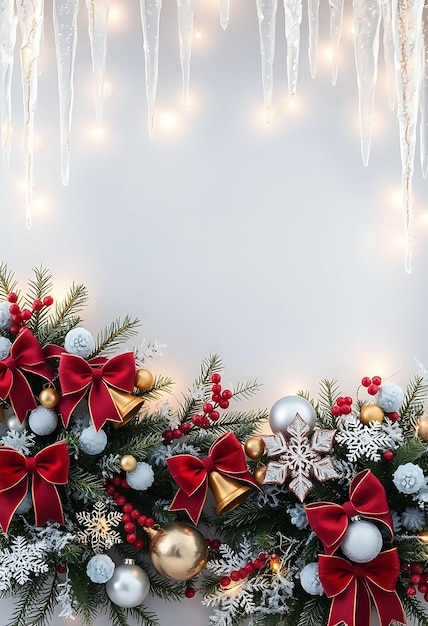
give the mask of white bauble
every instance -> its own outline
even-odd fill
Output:
[[[317,416],[314,408],[310,402],[301,396],[295,395],[290,395],[282,398],[275,402],[271,409],[269,417],[269,423],[271,428],[274,433],[279,432],[286,435],[286,430],[296,416],[298,414],[310,428],[310,432],[314,429]]]
[[[58,424],[58,417],[56,413],[53,409],[50,409],[40,406],[31,411],[28,420],[29,425],[31,429],[36,435],[43,436],[51,434],[56,428]]]
[[[154,473],[152,467],[148,463],[144,462],[138,462],[135,470],[126,473],[126,480],[130,487],[136,490],[144,491],[149,488],[152,484],[154,480]]]
[[[66,335],[64,341],[64,348],[68,353],[85,358],[89,357],[95,351],[95,340],[90,331],[83,328],[77,327],[69,331]]]
[[[12,344],[10,340],[6,337],[2,336],[0,336],[0,360],[2,360],[8,357],[10,353],[10,351]]]
[[[366,563],[374,559],[381,551],[383,543],[382,535],[378,528],[371,522],[362,520],[350,521],[348,528],[340,545],[340,547],[345,556],[350,560],[357,563]]]
[[[382,408],[387,413],[398,412],[402,405],[404,400],[404,390],[393,382],[383,383],[375,397],[376,404]]]
[[[101,429],[97,432],[92,425],[81,431],[80,437],[80,446],[82,451],[90,455],[96,455],[102,452],[106,448],[108,441],[105,431]]]
[[[301,584],[304,590],[308,593],[312,595],[323,595],[324,591],[318,573],[318,563],[314,562],[308,564],[304,567],[300,573],[300,578]]]

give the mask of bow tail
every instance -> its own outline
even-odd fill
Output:
[[[115,403],[112,398],[105,383],[101,380],[98,384],[94,381],[89,393],[88,403],[91,420],[96,431],[99,431],[108,420],[115,422],[122,422],[122,418]]]
[[[190,496],[189,496],[180,488],[177,492],[169,508],[172,511],[185,510],[194,523],[197,525],[206,499],[208,487],[208,482],[206,479],[199,488]]]
[[[379,617],[380,626],[390,626],[391,623],[396,622],[402,624],[406,624],[406,620],[401,602],[396,592],[382,589],[367,579],[366,583]]]
[[[23,422],[28,412],[36,408],[37,404],[35,400],[33,392],[29,383],[23,374],[17,369],[15,369],[13,377],[13,383],[9,393],[9,399],[15,414],[21,423]]]
[[[332,602],[329,615],[328,626],[337,626],[341,625],[350,626],[370,626],[371,617],[370,600],[368,591],[364,584],[354,578],[343,592],[332,598]]]
[[[84,398],[86,392],[86,388],[70,394],[64,395],[61,398],[58,407],[58,411],[61,417],[63,424],[64,428],[67,428],[68,426],[71,414],[76,407],[79,402]]]
[[[61,501],[56,487],[37,474],[33,474],[32,494],[35,516],[35,527],[43,526],[48,521],[53,521],[64,525],[64,519]]]
[[[28,488],[28,478],[26,475],[19,483],[12,488],[5,490],[0,493],[0,525],[4,533],[7,534],[11,520],[15,512],[27,494]]]

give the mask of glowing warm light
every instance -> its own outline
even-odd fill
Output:
[[[427,211],[423,211],[420,215],[420,220],[424,225],[428,227],[428,209]]]
[[[402,191],[400,187],[395,187],[390,189],[390,191],[388,195],[389,199],[389,204],[394,208],[401,209],[403,196],[402,195]]]
[[[125,17],[124,16],[124,12],[122,6],[118,5],[116,5],[109,8],[109,24],[111,24],[116,27],[116,26],[120,26],[124,21]]]
[[[293,94],[287,101],[287,111],[294,115],[300,114],[303,110],[302,101],[296,94]]]
[[[39,196],[34,199],[33,204],[33,208],[35,213],[39,215],[41,215],[45,214],[49,212],[49,206],[50,204],[47,198],[42,196]]]
[[[269,562],[271,571],[275,573],[277,573],[279,572],[281,568],[281,564],[278,556],[277,556],[270,558]]]
[[[334,54],[332,49],[330,46],[326,46],[323,51],[323,55],[322,55],[324,59],[325,60],[329,62],[333,59]]]
[[[90,136],[93,140],[98,141],[105,139],[106,135],[105,128],[99,125],[95,126],[90,129]]]
[[[173,130],[177,128],[178,124],[176,115],[170,112],[167,112],[162,115],[160,119],[160,126],[164,129],[169,130]]]

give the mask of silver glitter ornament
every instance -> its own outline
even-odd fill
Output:
[[[106,592],[112,602],[121,607],[126,608],[136,607],[142,603],[148,594],[150,589],[150,583],[147,574],[131,559],[125,559],[124,564],[116,567],[112,577],[106,584]]]
[[[296,416],[298,414],[310,428],[311,433],[316,425],[316,413],[311,403],[303,397],[295,395],[290,395],[282,398],[275,402],[272,407],[270,412],[269,419],[270,427],[274,433],[280,432],[285,435],[288,427]]]

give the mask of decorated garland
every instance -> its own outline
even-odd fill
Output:
[[[406,623],[406,616],[421,626],[428,626],[428,529],[425,522],[428,499],[428,435],[427,390],[423,376],[416,376],[404,389],[377,376],[361,378],[355,397],[341,395],[336,381],[321,381],[318,400],[303,392],[278,399],[269,410],[234,410],[231,403],[251,397],[259,388],[255,381],[223,388],[220,359],[214,355],[204,361],[199,376],[177,407],[165,401],[173,383],[168,377],[154,377],[146,364],[160,349],[156,343],[118,354],[117,347],[137,333],[138,320],[125,317],[99,332],[96,338],[84,327],[80,314],[88,299],[85,287],[73,284],[61,302],[53,302],[51,277],[44,268],[36,269],[23,294],[12,272],[2,263],[0,273],[0,594],[17,598],[10,626],[49,623],[53,615],[64,617],[78,616],[83,624],[90,626],[99,612],[106,611],[113,626],[126,626],[131,616],[147,626],[159,624],[157,618],[143,605],[148,593],[170,599],[193,598],[210,607],[212,626],[236,626],[251,617],[251,623],[266,626],[366,626],[374,609],[382,626]]]

